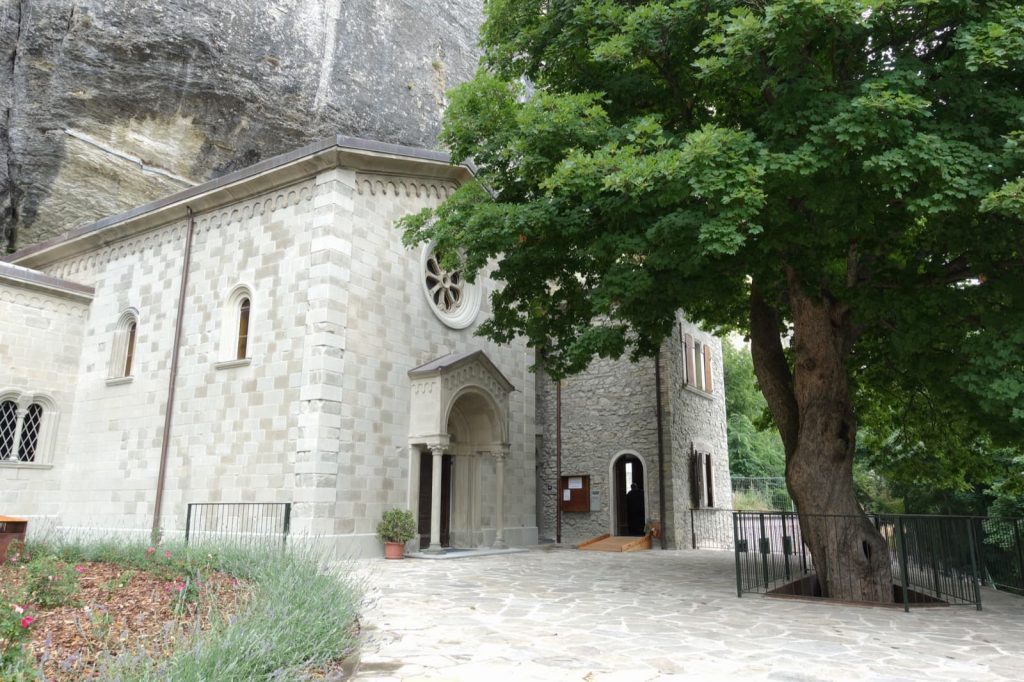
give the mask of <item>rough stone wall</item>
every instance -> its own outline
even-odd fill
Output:
[[[0,462],[0,498],[5,514],[54,515],[61,499],[59,490],[63,471],[72,457],[67,446],[84,323],[88,312],[88,302],[3,277],[0,270],[0,398],[16,398],[27,394],[40,395],[53,402],[45,405],[44,427],[54,429],[48,442],[41,440],[33,463]]]
[[[600,507],[592,504],[590,512],[562,512],[562,543],[577,543],[604,533],[614,534],[614,502],[611,498],[613,460],[626,451],[637,455],[644,462],[646,518],[659,518],[658,464],[655,379],[653,359],[631,364],[626,360],[595,359],[584,373],[562,380],[561,402],[562,476],[589,475],[591,491],[600,495]],[[556,460],[556,383],[544,374],[539,374],[541,414],[544,424],[542,450],[538,463],[539,483],[544,501],[540,535],[548,540],[555,537],[557,487]]]
[[[424,147],[434,146],[446,89],[468,78],[477,64],[476,39],[483,12],[480,0],[431,0],[411,3],[398,0],[218,0],[165,0],[160,2],[129,0],[7,0],[0,5],[0,252],[16,231],[19,248],[40,240],[329,135],[343,134]]]
[[[562,381],[562,475],[591,475],[591,490],[600,494],[601,507],[588,513],[562,512],[562,542],[575,543],[605,533],[613,533],[614,508],[609,499],[612,459],[626,451],[638,454],[646,466],[647,518],[660,518],[659,501],[655,380],[653,358],[634,364],[625,359],[614,361],[596,359],[584,373]],[[665,466],[666,518],[662,519],[670,547],[690,548],[690,455],[694,443],[714,454],[716,508],[730,508],[731,500],[720,340],[680,318],[672,336],[662,345],[661,358]],[[556,538],[557,479],[556,474],[556,383],[543,373],[538,374],[538,418],[539,426],[537,478],[539,530],[541,539]],[[683,385],[682,333],[688,333],[712,347],[713,392],[709,394]]]
[[[691,522],[689,510],[692,506],[691,483],[691,454],[694,448],[711,453],[714,471],[715,509],[731,509],[731,481],[729,471],[728,447],[721,340],[680,317],[673,333],[663,350],[663,356],[668,367],[671,402],[671,421],[670,432],[672,455],[672,495],[675,500],[676,519],[669,529],[670,540],[677,548],[691,548]],[[712,348],[712,394],[684,385],[684,349],[683,333]],[[715,514],[713,518],[731,535],[731,520],[724,514]]]

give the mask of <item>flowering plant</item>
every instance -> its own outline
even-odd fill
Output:
[[[27,655],[23,645],[31,636],[30,630],[35,618],[27,613],[27,606],[14,603],[0,606],[0,673],[24,665]]]

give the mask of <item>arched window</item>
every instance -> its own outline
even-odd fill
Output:
[[[137,324],[134,320],[129,323],[127,335],[123,376],[132,376],[133,361],[135,353],[135,349],[137,329]]]
[[[116,325],[111,345],[111,351],[108,376],[108,383],[120,383],[131,380],[137,364],[138,313],[133,309],[129,309],[120,316]]]
[[[17,432],[18,414],[18,408],[16,403],[11,400],[0,401],[0,461],[12,459],[14,454],[15,440]]]
[[[243,366],[249,363],[252,356],[253,324],[254,307],[252,290],[248,286],[239,284],[232,289],[224,304],[220,329],[219,361],[215,363],[215,368],[222,369]]]
[[[43,417],[43,409],[41,405],[33,402],[28,408],[23,419],[21,435],[18,453],[18,460],[22,462],[34,462],[38,445]]]
[[[250,311],[251,303],[249,297],[243,297],[239,303],[238,314],[238,328],[236,352],[236,359],[243,359],[247,358],[248,342]]]
[[[17,393],[10,397],[0,399],[0,462],[27,463],[40,463],[41,457],[51,450],[56,428],[56,413],[53,400],[38,394]]]

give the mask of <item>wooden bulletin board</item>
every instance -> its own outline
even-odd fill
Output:
[[[590,477],[586,474],[576,476],[561,476],[559,498],[563,512],[590,512]]]

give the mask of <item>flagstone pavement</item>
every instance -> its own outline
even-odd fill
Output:
[[[824,680],[1024,680],[1024,599],[984,589],[982,612],[970,607],[926,608],[910,611],[772,599],[754,595],[736,598],[732,553],[707,551],[659,551],[613,554],[541,546],[525,553],[444,561],[405,560],[401,561],[367,560],[355,564],[366,584],[361,653],[354,677],[361,680],[482,680],[486,682],[545,680],[621,681],[664,680],[768,680],[809,682]]]

